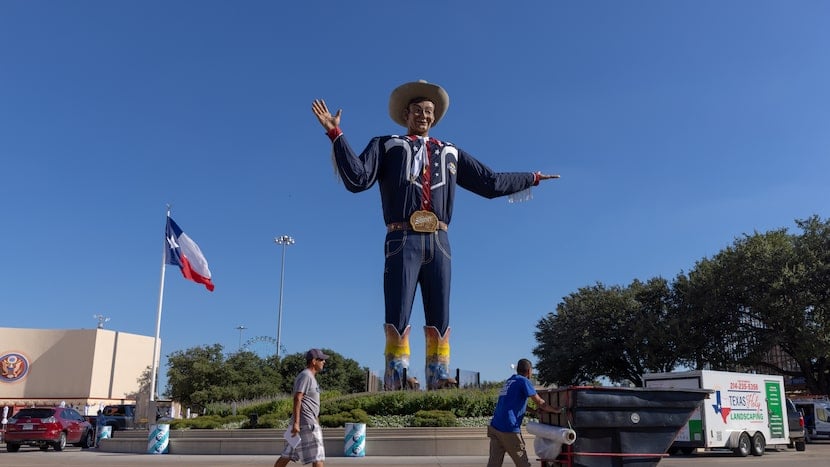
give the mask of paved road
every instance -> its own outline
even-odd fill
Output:
[[[276,459],[274,456],[243,456],[229,455],[225,456],[124,454],[101,452],[70,447],[63,452],[48,451],[42,452],[36,449],[23,447],[19,453],[0,452],[0,466],[21,467],[53,466],[66,467],[166,467],[180,466],[205,467],[271,467]],[[806,452],[799,452],[789,449],[781,451],[770,450],[762,457],[737,458],[728,453],[707,453],[666,458],[659,463],[659,467],[722,467],[726,466],[761,467],[797,466],[802,467],[827,467],[830,459],[830,442],[825,441],[808,445]],[[370,466],[385,466],[408,467],[422,466],[453,467],[481,467],[487,464],[487,456],[405,457],[369,457],[353,458],[335,457],[327,459],[325,463],[327,467]],[[504,465],[511,466],[512,462],[508,459]]]

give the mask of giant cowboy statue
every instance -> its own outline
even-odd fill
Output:
[[[543,180],[560,177],[541,173],[503,173],[495,172],[455,145],[429,136],[429,131],[444,117],[449,105],[449,96],[442,87],[423,81],[405,83],[393,90],[389,103],[390,119],[407,129],[405,134],[374,137],[360,155],[355,154],[340,127],[342,109],[332,115],[323,100],[315,100],[311,108],[333,144],[333,160],[339,175],[348,190],[355,193],[369,189],[377,182],[380,189],[383,216],[386,225],[384,281],[385,311],[384,329],[386,337],[384,387],[388,390],[402,389],[406,385],[405,376],[410,362],[409,323],[417,285],[421,288],[425,318],[426,359],[425,372],[427,389],[436,389],[456,384],[449,371],[450,355],[449,299],[450,295],[451,260],[448,227],[451,222],[456,185],[487,198],[509,195],[515,200],[529,198],[531,188]]]

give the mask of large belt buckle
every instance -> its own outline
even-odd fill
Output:
[[[433,212],[424,210],[414,211],[409,221],[413,231],[427,233],[432,233],[437,231],[439,227],[439,222],[437,216]]]

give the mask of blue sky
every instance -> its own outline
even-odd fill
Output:
[[[352,195],[334,178],[328,141],[309,107],[316,97],[343,111],[342,128],[357,151],[372,137],[402,131],[387,116],[388,93],[399,84],[423,78],[442,85],[451,97],[449,112],[430,135],[454,143],[498,171],[543,171],[563,175],[534,189],[532,201],[509,205],[506,199],[485,200],[462,190],[457,197],[451,232],[454,268],[451,304],[452,366],[481,372],[483,380],[501,380],[511,374],[510,364],[532,353],[536,323],[570,293],[597,282],[613,285],[660,276],[670,279],[747,233],[787,227],[813,214],[828,218],[830,155],[830,3],[819,1],[602,1],[448,2],[82,1],[7,1],[0,3],[0,311],[0,326],[36,328],[94,328],[96,313],[109,317],[108,329],[154,336],[166,209],[208,257],[216,289],[212,294],[168,267],[161,330],[162,354],[217,342],[231,352],[253,336],[276,336],[282,249],[272,239],[287,233],[297,241],[286,250],[282,342],[289,353],[325,346],[381,373],[383,365],[383,225],[377,188]],[[423,313],[418,297],[412,316],[412,372],[423,378]]]

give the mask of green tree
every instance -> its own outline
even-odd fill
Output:
[[[802,303],[795,307],[803,312],[802,318],[797,324],[803,332],[801,338],[789,343],[790,347],[787,351],[795,358],[802,370],[811,391],[817,394],[830,395],[830,220],[821,220],[817,215],[795,222],[803,233],[795,239],[795,251],[800,263],[798,292]]]
[[[305,353],[296,353],[294,354],[286,355],[279,363],[279,372],[282,377],[282,382],[281,391],[284,393],[289,394],[293,393],[293,384],[296,377],[307,365],[306,362]],[[331,389],[324,386],[321,389],[326,390]]]
[[[557,312],[540,320],[535,335],[539,344],[532,353],[538,358],[537,369],[540,381],[562,385],[585,384],[603,376],[615,381],[628,381],[641,385],[641,375],[646,372],[669,371],[677,365],[679,358],[676,351],[680,335],[676,310],[672,303],[672,294],[667,280],[656,278],[644,283],[635,281],[627,287],[597,285],[580,289],[567,297],[557,307]]]
[[[681,347],[687,333],[686,327],[687,317],[681,313],[677,306],[673,287],[665,278],[654,278],[644,283],[635,280],[629,287],[637,305],[633,311],[629,325],[632,332],[629,346],[635,349],[638,356],[635,368],[644,370],[637,373],[637,379],[627,378],[633,382],[640,383],[639,378],[644,372],[666,372],[674,370],[682,361]]]
[[[699,260],[687,276],[678,276],[673,285],[675,301],[679,314],[685,316],[686,336],[680,347],[683,360],[696,369],[708,368],[726,370],[739,370],[736,355],[745,354],[746,350],[741,344],[742,308],[732,281],[732,266],[723,260],[724,251],[714,258]]]
[[[815,217],[795,222],[802,232],[799,236],[782,229],[742,236],[713,257],[700,260],[688,276],[680,276],[674,285],[677,306],[687,317],[689,333],[679,351],[694,367],[738,371],[757,369],[787,376],[804,376],[811,393],[830,394],[830,320],[828,314],[830,267],[830,224]],[[799,368],[784,367],[772,356],[779,350],[793,358]]]
[[[830,323],[828,319],[828,270],[830,266],[830,230],[827,223],[815,217],[795,222],[802,231],[800,235],[791,235],[784,229],[748,236],[735,243],[736,260],[745,272],[741,284],[746,293],[747,306],[752,312],[753,322],[757,321],[752,338],[757,344],[747,356],[747,363],[788,376],[804,376],[812,393],[830,394],[830,376],[828,370]],[[777,361],[769,358],[770,352],[776,348],[791,356],[798,365],[798,371],[780,367]]]
[[[219,343],[211,346],[202,346],[174,352],[168,356],[168,373],[167,392],[173,400],[179,401],[185,406],[200,411],[206,403],[211,402],[211,388],[222,381],[222,368],[224,363],[223,348]]]
[[[671,284],[659,278],[643,283],[636,280],[626,287],[606,287],[601,284],[580,289],[563,299],[556,311],[542,318],[537,326],[535,355],[540,359],[537,368],[542,382],[565,384],[583,384],[599,377],[638,383],[641,373],[652,371],[670,371],[679,366],[732,371],[759,370],[791,376],[804,376],[809,391],[818,394],[830,394],[830,238],[830,221],[814,217],[795,221],[802,233],[793,235],[784,228],[742,236],[712,257],[699,260],[688,274],[680,273]],[[780,351],[788,355],[797,363],[797,369],[781,365],[775,354]]]
[[[603,367],[594,357],[593,352],[600,347],[603,339],[601,323],[603,319],[602,314],[592,312],[600,308],[601,296],[605,294],[605,287],[599,284],[592,287],[582,288],[566,297],[563,302],[558,305],[555,313],[550,313],[539,321],[535,335],[538,344],[532,352],[537,358],[537,378],[544,384],[575,385],[583,384],[593,379],[594,375],[604,375]],[[598,332],[594,332],[596,326]]]
[[[364,392],[366,388],[366,376],[368,371],[366,367],[361,368],[355,360],[349,359],[330,349],[320,349],[329,356],[322,372],[316,376],[323,391],[338,391],[344,393],[351,393]],[[283,393],[293,393],[293,382],[296,377],[306,366],[305,352],[286,355],[280,364],[280,373],[283,379],[282,388]]]
[[[280,389],[282,377],[273,364],[273,360],[264,360],[252,352],[242,351],[228,356],[224,365],[224,375],[226,379],[223,385],[226,389],[226,394],[214,400],[248,400],[266,397],[272,397],[281,393]]]
[[[186,406],[199,411],[212,402],[247,400],[276,396],[281,393],[282,378],[272,360],[263,360],[252,352],[244,351],[225,356],[221,345],[215,344],[175,352],[168,356],[168,373],[167,393],[175,400],[179,401]]]

